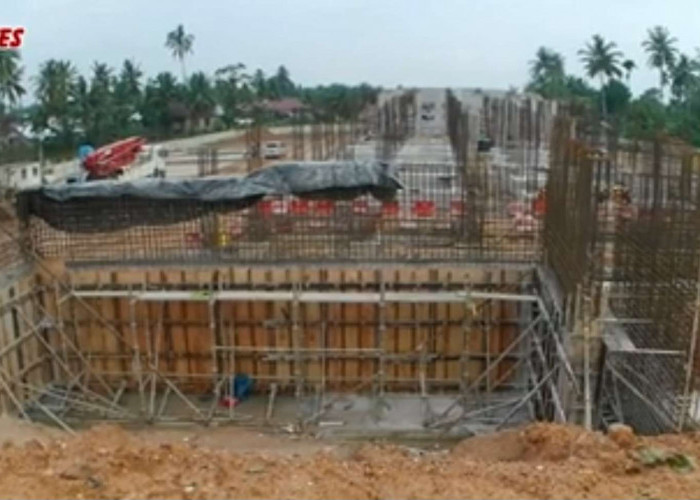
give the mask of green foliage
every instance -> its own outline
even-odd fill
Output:
[[[126,59],[118,70],[98,61],[94,63],[88,75],[80,75],[70,61],[50,59],[42,64],[34,81],[35,104],[25,109],[25,116],[10,112],[14,103],[25,92],[19,83],[22,71],[18,53],[0,52],[0,128],[4,129],[29,121],[34,131],[43,135],[43,148],[48,157],[71,157],[79,144],[87,142],[97,146],[132,135],[143,135],[151,139],[162,139],[205,130],[217,130],[234,126],[238,117],[262,117],[255,111],[262,101],[293,97],[299,98],[312,109],[309,119],[348,119],[356,117],[364,106],[376,99],[377,89],[365,84],[352,86],[338,84],[308,88],[304,88],[294,82],[288,69],[282,65],[269,77],[258,68],[251,78],[243,64],[231,64],[218,69],[211,76],[199,71],[179,81],[171,72],[163,72],[147,80],[138,64]],[[182,25],[168,35],[167,44],[174,56],[181,60],[191,51],[194,36],[186,34]],[[39,146],[30,144],[25,149],[35,154]],[[6,147],[1,153],[3,160],[8,158]]]
[[[613,116],[621,115],[626,109],[631,99],[632,95],[627,85],[616,79],[611,79],[605,86],[603,90],[607,112]]]
[[[648,56],[647,65],[659,71],[660,85],[658,89],[649,89],[637,98],[633,97],[626,83],[637,66],[634,60],[624,58],[614,42],[609,42],[599,35],[595,35],[579,52],[587,77],[600,79],[600,86],[597,91],[579,77],[566,74],[563,57],[552,49],[541,47],[530,64],[530,79],[527,90],[549,98],[554,98],[591,109],[599,106],[603,118],[619,127],[626,137],[636,139],[650,139],[661,134],[669,134],[700,147],[700,51],[696,59],[681,53],[676,48],[677,41],[664,27],[656,26],[648,31],[642,45]],[[665,85],[670,87],[671,97],[670,102],[666,103],[663,94]]]
[[[21,83],[23,69],[20,65],[20,57],[18,52],[12,51],[0,51],[0,105],[8,104],[8,107],[15,104],[20,97],[27,92]]]
[[[250,102],[252,94],[248,86],[251,78],[243,72],[245,65],[238,63],[217,69],[215,73],[214,94],[222,111],[221,118],[225,126],[229,127],[233,125],[239,113],[238,109],[240,104]]]
[[[605,95],[605,85],[613,79],[622,77],[621,60],[623,53],[616,49],[617,45],[613,42],[608,42],[601,36],[597,34],[592,37],[591,42],[587,43],[584,49],[578,50],[588,78],[600,78],[601,93],[600,98],[603,119],[607,118],[608,111],[606,106],[607,102]]]
[[[648,55],[648,62],[649,67],[658,69],[660,77],[660,87],[663,94],[663,88],[668,82],[670,74],[673,70],[678,52],[674,45],[678,41],[672,37],[667,29],[661,26],[656,26],[648,30],[647,35],[647,39],[642,42],[642,46]]]
[[[617,45],[613,42],[608,42],[601,36],[597,34],[592,37],[591,42],[587,43],[584,49],[580,49],[579,53],[588,77],[593,78],[600,77],[602,80],[614,78],[620,78],[622,75],[621,64],[622,52],[616,49]]]
[[[376,102],[378,89],[364,83],[356,87],[339,84],[335,84],[306,89],[302,93],[303,100],[311,107],[317,119],[322,120],[332,120],[336,119],[345,120],[354,119],[369,104]]]
[[[665,107],[661,101],[659,91],[655,89],[650,89],[641,96],[630,103],[625,115],[623,125],[623,131],[625,135],[631,138],[643,140],[650,140],[662,133],[666,130],[667,115]]]
[[[184,60],[186,55],[190,54],[193,51],[194,35],[186,33],[183,25],[179,24],[175,29],[167,34],[165,45],[171,52],[173,56],[181,62],[183,82],[187,79]]]
[[[653,447],[644,447],[637,450],[633,453],[633,458],[642,465],[650,468],[662,466],[667,466],[676,472],[684,474],[689,473],[696,469],[696,465],[693,458],[685,454],[679,452]]]
[[[534,60],[530,61],[530,73],[531,79],[527,86],[528,91],[537,93],[547,98],[560,98],[567,97],[568,93],[566,85],[566,77],[564,69],[564,60],[561,54],[545,47],[540,47],[537,52]]]

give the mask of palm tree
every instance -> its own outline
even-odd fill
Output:
[[[119,84],[124,94],[134,101],[141,93],[141,80],[143,73],[137,64],[133,60],[126,59],[123,64],[119,79]]]
[[[662,96],[664,87],[668,82],[669,77],[675,62],[678,51],[674,45],[677,41],[676,37],[672,37],[667,29],[661,26],[657,26],[648,30],[647,39],[642,42],[642,46],[649,55],[648,62],[649,66],[658,70],[660,77],[660,88]]]
[[[278,69],[276,75],[272,78],[274,81],[274,85],[273,85],[276,89],[279,97],[283,97],[292,95],[294,93],[295,87],[293,82],[288,71],[285,66],[281,65]]]
[[[90,85],[89,95],[90,115],[91,118],[89,132],[94,142],[101,144],[118,135],[115,125],[116,114],[114,96],[114,86],[115,82],[112,74],[112,70],[107,64],[95,62],[92,69],[93,73]]]
[[[25,94],[25,89],[21,83],[23,68],[19,66],[20,57],[18,52],[12,51],[0,51],[0,104],[5,104],[9,107],[15,104],[20,97]]]
[[[604,86],[614,77],[621,78],[620,60],[623,56],[622,52],[616,49],[617,45],[613,42],[608,42],[601,36],[597,34],[592,37],[592,41],[586,44],[585,48],[578,51],[585,68],[587,76],[591,78],[600,78],[600,87],[603,119],[607,116],[605,93]]]
[[[253,75],[251,84],[256,93],[258,99],[266,97],[267,91],[267,80],[264,73],[261,69],[257,69]]]
[[[530,71],[531,81],[527,86],[528,90],[533,91],[545,97],[561,97],[565,90],[565,81],[564,60],[561,54],[545,47],[540,47],[536,53],[535,58],[530,61]]]
[[[216,80],[215,85],[215,94],[223,112],[222,117],[224,123],[228,126],[233,125],[239,102],[243,96],[241,91],[247,84],[250,80],[249,75],[241,72],[245,69],[245,65],[241,63],[237,63],[220,68],[215,71]]]
[[[621,66],[624,68],[625,72],[625,77],[628,82],[629,82],[630,77],[631,73],[635,68],[636,70],[636,64],[633,60],[629,59],[627,59],[622,62]]]
[[[215,106],[214,92],[208,77],[202,72],[196,72],[189,79],[186,91],[186,95],[190,116],[197,127],[201,120],[210,118]]]
[[[698,79],[694,72],[695,68],[692,60],[687,55],[681,54],[672,69],[669,77],[671,92],[675,99],[682,102],[687,95],[689,90],[697,83]]]
[[[186,111],[183,96],[184,92],[182,86],[178,84],[175,76],[168,72],[158,73],[155,78],[149,81],[144,90],[144,98],[140,109],[145,125],[166,134],[172,133],[174,123],[183,121],[186,117]]]
[[[79,122],[85,131],[90,126],[91,116],[91,111],[92,107],[90,101],[88,81],[82,76],[78,76],[74,84],[72,85],[70,97],[72,112]]]
[[[539,80],[554,75],[564,75],[564,61],[562,55],[545,47],[540,47],[536,53],[535,57],[536,58],[530,61],[530,73],[532,80]]]
[[[165,46],[170,49],[174,57],[180,60],[183,79],[184,83],[187,79],[184,59],[186,55],[192,53],[192,48],[194,39],[194,35],[186,33],[182,24],[179,24],[175,29],[167,34]]]
[[[62,132],[69,133],[71,98],[77,75],[77,71],[70,61],[52,59],[45,62],[40,66],[39,73],[36,79],[36,88],[35,95],[39,103],[39,124],[42,128],[48,125],[53,127],[52,123],[56,123]]]
[[[119,76],[114,86],[114,95],[116,106],[116,120],[118,127],[124,135],[129,134],[130,135],[137,132],[136,126],[141,120],[141,115],[139,112],[142,100],[142,85],[141,80],[143,73],[136,62],[128,59],[123,62]]]

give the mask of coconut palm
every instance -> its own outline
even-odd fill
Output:
[[[126,59],[123,64],[119,79],[119,85],[125,97],[132,101],[136,101],[140,95],[141,91],[141,80],[143,73],[138,65],[133,60]]]
[[[674,46],[677,41],[676,37],[672,37],[667,29],[661,26],[656,26],[648,30],[647,35],[647,39],[642,42],[642,46],[648,54],[648,65],[653,68],[659,70],[660,88],[662,96],[664,88],[668,82],[673,67],[674,67],[678,50]]]
[[[277,97],[282,97],[289,96],[294,94],[295,88],[293,81],[291,79],[289,72],[285,66],[281,65],[278,69],[276,75],[270,79],[270,86],[276,89]]]
[[[565,82],[564,59],[559,53],[545,47],[540,47],[536,53],[535,58],[530,61],[530,72],[531,80],[527,87],[530,90],[548,98],[557,97],[561,97],[565,92],[566,87]]]
[[[36,78],[36,87],[35,96],[39,103],[38,119],[40,127],[44,127],[55,124],[64,132],[68,131],[71,103],[71,98],[77,75],[77,71],[70,61],[52,59],[45,62],[40,66],[39,74]]]
[[[172,51],[173,57],[174,57],[180,60],[182,72],[183,82],[187,81],[185,62],[184,60],[186,55],[192,53],[193,49],[194,35],[186,33],[183,25],[179,24],[175,29],[167,34],[165,46]]]
[[[103,63],[95,62],[92,68],[92,77],[90,83],[89,97],[90,117],[89,128],[86,129],[94,142],[101,144],[118,135],[115,123],[117,116],[115,105],[114,94],[115,80],[112,73],[112,69],[108,65]]]
[[[256,94],[259,99],[266,97],[267,91],[267,81],[266,77],[264,73],[261,69],[257,69],[254,74],[252,78],[251,84]]]
[[[71,88],[70,101],[73,115],[77,118],[84,130],[89,126],[91,119],[91,112],[92,108],[89,93],[90,89],[87,80],[82,76],[78,76]]]
[[[530,73],[532,80],[539,80],[554,75],[564,75],[564,61],[562,56],[558,53],[545,47],[540,47],[536,53],[535,57],[536,58],[530,61]]]
[[[141,112],[145,125],[162,133],[168,134],[172,132],[174,123],[186,117],[186,108],[184,104],[184,91],[174,75],[168,72],[164,72],[159,74],[145,86]]]
[[[233,125],[239,103],[244,96],[242,90],[250,80],[250,76],[241,72],[245,69],[245,65],[241,63],[237,63],[220,68],[215,71],[216,80],[215,83],[215,95],[221,107],[223,121],[228,126]]]
[[[629,82],[630,77],[633,70],[636,69],[636,64],[633,60],[629,59],[627,59],[622,62],[621,66],[625,71],[625,79]]]
[[[133,125],[134,120],[138,121],[139,114],[138,111],[142,101],[142,87],[141,80],[143,73],[137,64],[131,60],[127,59],[124,62],[115,86],[115,100],[117,104],[117,112],[118,116],[117,120],[123,129],[130,129]]]
[[[687,96],[689,90],[697,83],[698,79],[694,72],[695,66],[692,60],[687,55],[683,54],[678,57],[678,58],[670,73],[669,79],[671,92],[673,96],[676,100],[681,101]]]
[[[19,66],[20,57],[18,52],[12,51],[0,51],[0,104],[7,104],[7,107],[14,105],[21,96],[25,94],[25,89],[21,83],[23,68]]]
[[[202,72],[196,72],[189,78],[186,90],[186,98],[190,117],[196,125],[203,119],[207,119],[211,117],[215,106],[215,101],[214,90],[208,77]]]
[[[622,76],[622,71],[620,68],[620,60],[623,55],[621,51],[617,50],[617,45],[613,42],[608,42],[601,36],[597,34],[592,37],[591,42],[587,43],[584,49],[578,51],[584,66],[587,76],[592,79],[598,77],[600,80],[600,85],[602,114],[605,119],[606,113],[605,85],[613,78],[618,78]]]

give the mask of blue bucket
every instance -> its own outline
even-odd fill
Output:
[[[246,374],[236,374],[232,381],[232,389],[233,395],[237,400],[242,401],[246,399],[251,396],[254,388],[254,381],[251,377]]]

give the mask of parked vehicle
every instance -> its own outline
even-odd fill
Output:
[[[272,159],[283,158],[286,154],[286,146],[283,142],[277,141],[266,141],[263,146],[263,158],[268,159]]]

